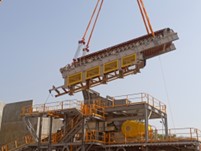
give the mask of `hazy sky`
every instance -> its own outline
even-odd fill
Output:
[[[60,68],[71,62],[77,46],[77,42],[81,39],[96,1],[94,0],[61,0],[57,1],[49,0],[4,0],[0,5],[0,100],[5,103],[9,103],[24,100],[33,99],[36,104],[45,102],[48,95],[48,91],[53,85],[58,86],[63,85],[63,80],[59,71]],[[169,122],[171,128],[174,121],[175,127],[196,127],[201,129],[201,66],[201,52],[200,48],[201,40],[201,0],[144,0],[154,30],[157,30],[169,27],[178,33],[180,39],[175,42],[177,50],[147,61],[146,67],[142,69],[140,74],[134,75],[94,88],[104,96],[108,95],[112,96],[141,92],[146,92],[154,96],[166,104],[168,108]],[[146,32],[138,9],[136,0],[105,0],[102,11],[92,38],[90,49],[92,52],[146,34]],[[60,98],[49,97],[48,101],[57,101],[65,99],[81,98],[81,92],[71,97],[67,95]],[[165,83],[163,79],[162,69],[165,77]],[[171,108],[173,116],[169,113]],[[166,97],[169,96],[169,101]]]

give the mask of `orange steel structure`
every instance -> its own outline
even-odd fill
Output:
[[[92,98],[86,102],[90,104],[79,102],[81,101],[75,100],[63,101],[31,106],[27,106],[23,108],[21,113],[24,118],[44,118],[42,117],[51,118],[62,119],[65,121],[63,125],[56,133],[50,133],[44,136],[41,132],[42,137],[35,138],[36,135],[26,136],[24,140],[24,144],[20,144],[20,140],[16,140],[8,144],[6,144],[1,147],[1,151],[20,150],[33,150],[37,149],[42,150],[54,150],[58,151],[63,150],[70,150],[74,151],[79,150],[92,150],[97,149],[101,151],[105,150],[109,151],[112,147],[112,150],[135,150],[140,151],[143,149],[152,151],[157,150],[164,150],[173,151],[177,148],[183,151],[199,150],[199,148],[201,137],[201,133],[198,129],[192,128],[180,128],[168,129],[167,125],[162,129],[154,129],[147,131],[148,123],[149,119],[167,118],[166,109],[166,105],[157,99],[150,95],[145,93],[136,93],[138,94],[133,94],[115,97],[110,97],[106,98],[98,97]],[[112,122],[118,123],[129,120],[138,120],[140,119],[145,122],[145,131],[134,137],[126,136],[122,134],[121,129],[117,128],[118,129],[111,128],[111,122],[113,127],[114,127],[119,125]],[[66,118],[68,115],[68,121]]]
[[[156,145],[153,143],[155,143],[160,146],[166,144],[170,146],[175,143],[177,143],[178,145],[176,145],[179,149],[179,142],[180,143],[192,142],[192,144],[196,145],[196,142],[200,142],[201,138],[201,131],[195,128],[176,128],[172,129],[169,129],[169,136],[167,137],[154,135],[149,142],[153,144],[151,145]],[[87,131],[86,134],[85,142],[88,143],[96,142],[97,143],[112,145],[124,144],[125,147],[127,145],[125,144],[136,143],[142,143],[142,144],[146,141],[143,139],[143,135],[139,136],[138,139],[134,138],[129,138],[125,137],[122,139],[121,137],[117,137],[112,133],[105,133],[101,132],[103,135],[97,139],[96,134],[100,132],[92,130],[93,131]],[[1,147],[1,151],[9,151],[22,149],[23,151],[23,146],[25,149],[28,145],[32,146],[35,142],[33,141],[31,136],[26,136],[24,137],[25,141],[20,145],[16,145],[21,141],[18,139],[14,141],[4,145]],[[58,144],[59,140],[61,139],[62,135],[58,133],[54,133],[56,134],[52,134],[52,144]],[[162,130],[156,130],[155,132],[159,135]],[[71,145],[69,148],[72,148],[69,150],[73,150]],[[43,141],[44,145],[47,142]],[[175,137],[178,136],[180,137]]]

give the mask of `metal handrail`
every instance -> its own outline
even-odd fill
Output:
[[[30,114],[47,112],[54,111],[62,110],[66,109],[75,108],[79,110],[82,110],[82,105],[81,101],[75,100],[64,100],[66,101],[56,102],[52,102],[44,104],[37,104],[33,106],[26,106],[22,108],[22,113],[20,114],[25,115]],[[114,101],[116,99],[127,99],[126,104],[120,105],[115,105],[113,102],[113,107],[118,106],[120,106],[134,104],[137,102],[145,102],[163,112],[166,112],[166,105],[154,97],[146,93],[133,93],[135,94],[131,94],[118,96],[113,97]],[[101,107],[103,108],[108,107],[103,104],[99,104],[97,103],[101,101],[99,99],[95,99],[93,104],[98,104],[99,108]],[[111,107],[110,105],[109,107]]]
[[[103,118],[105,118],[105,110],[104,112],[105,107],[104,106],[100,106],[96,104],[82,104],[81,111],[84,116],[97,116]]]
[[[147,93],[133,93],[135,94],[131,94],[118,96],[113,97],[114,100],[119,99],[125,99],[127,100],[125,105],[134,104],[137,102],[145,102],[161,111],[166,113],[166,106],[163,102],[159,100]],[[115,106],[114,104],[113,106]]]
[[[149,138],[147,142],[150,143],[158,142],[156,143],[165,142],[171,142],[196,141],[201,141],[201,131],[195,128],[175,128],[173,129],[169,129],[168,132],[169,132],[167,137],[164,133],[166,131],[164,130],[153,130],[148,132]],[[117,144],[136,143],[145,143],[145,134],[143,133],[135,137],[127,137],[122,134],[113,132],[107,134],[109,139],[104,143],[107,144]]]
[[[44,104],[38,104],[31,106],[33,105],[23,107],[22,110],[21,115],[26,115],[28,114],[41,113],[55,111],[63,110],[73,108],[80,109],[81,105],[81,101],[75,100],[64,100],[66,101],[56,102],[52,102]]]
[[[106,141],[106,137],[105,132],[94,130],[87,130],[86,133],[85,138],[85,142],[94,142],[105,143]],[[103,135],[100,135],[101,134]]]

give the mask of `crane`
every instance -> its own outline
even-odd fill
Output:
[[[170,51],[175,50],[175,45],[174,47],[173,41],[177,40],[178,36],[176,32],[169,28],[165,28],[161,30],[154,32],[151,25],[149,18],[144,5],[143,0],[137,0],[137,2],[147,33],[146,35],[136,38],[130,40],[95,52],[93,53],[87,54],[89,51],[90,41],[96,25],[104,0],[97,0],[96,4],[86,29],[82,38],[78,43],[78,47],[74,57],[72,63],[68,64],[60,69],[61,74],[64,79],[64,85],[57,87],[53,86],[48,92],[55,92],[56,97],[66,94],[72,95],[77,92],[88,89],[95,86],[108,83],[109,82],[116,79],[125,77],[132,74],[136,74],[140,72],[140,69],[144,68],[146,64],[146,60]],[[88,37],[87,43],[85,40],[92,22],[93,22],[92,28]],[[81,50],[83,51],[82,56],[78,57]]]

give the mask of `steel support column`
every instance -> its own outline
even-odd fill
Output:
[[[83,115],[82,131],[83,136],[82,141],[82,147],[81,151],[85,151],[85,143],[86,129],[85,127],[86,123],[86,119]]]
[[[38,136],[39,134],[38,139],[39,137],[38,142],[38,151],[42,150],[40,148],[41,144],[41,140],[42,128],[42,124],[43,118],[44,117],[40,116],[39,121],[39,131]]]
[[[165,137],[168,137],[168,125],[167,114],[164,118],[164,122],[165,132]]]
[[[52,151],[51,150],[51,146],[52,138],[52,127],[53,117],[50,116],[49,127],[49,135],[48,146],[48,150]]]
[[[66,131],[68,126],[68,122],[67,121],[69,120],[68,115],[65,114],[64,117],[64,133],[65,135],[67,131]]]
[[[148,135],[149,135],[148,128],[148,123],[149,125],[148,118],[148,107],[146,103],[144,106],[145,112],[144,110],[145,114],[143,115],[145,115],[144,119],[145,117],[145,142],[148,142],[148,138],[149,140]]]
[[[99,121],[96,121],[96,130],[95,139],[98,140],[98,136],[99,128]]]
[[[145,111],[144,110],[145,114],[144,113],[145,117],[145,142],[147,143],[149,139],[149,128],[148,130],[149,124],[149,114],[148,105],[145,103],[144,107]],[[144,149],[146,151],[148,151],[148,147],[146,145]]]

